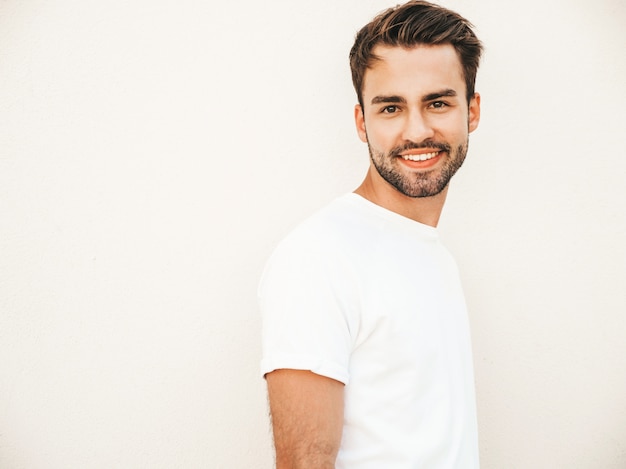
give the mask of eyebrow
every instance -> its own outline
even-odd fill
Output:
[[[457,96],[457,92],[455,90],[451,89],[446,89],[438,92],[431,93],[427,95],[422,98],[422,102],[426,102],[438,99],[444,97],[455,97]]]
[[[407,103],[406,99],[400,96],[394,95],[385,96],[384,94],[380,96],[375,96],[371,101],[372,105],[389,103],[394,104],[405,104]],[[428,94],[421,98],[421,102],[427,102],[435,100],[444,97],[457,97],[457,92],[452,89],[446,89]]]
[[[376,96],[371,100],[371,104],[373,105],[377,104],[390,103],[397,103],[406,104],[407,100],[402,97],[393,95],[395,96]]]

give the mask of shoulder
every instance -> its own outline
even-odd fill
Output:
[[[329,204],[310,216],[294,228],[276,247],[272,257],[285,253],[293,255],[341,250],[348,241],[360,230],[358,226],[363,223],[357,221],[359,217],[358,205],[354,204],[350,193],[336,199]]]
[[[261,278],[260,287],[270,282],[290,283],[303,281],[310,282],[313,277],[327,282],[339,275],[346,274],[346,269],[352,269],[355,240],[363,238],[365,222],[358,203],[354,201],[353,194],[347,194],[338,198],[303,221],[284,238],[276,247],[267,262]]]

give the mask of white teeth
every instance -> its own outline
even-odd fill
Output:
[[[427,153],[416,155],[402,155],[403,159],[407,160],[416,161],[424,161],[428,160],[437,156],[439,152],[438,151],[436,152]]]

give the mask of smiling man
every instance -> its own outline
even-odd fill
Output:
[[[480,115],[480,97],[473,89],[482,47],[466,19],[447,9],[422,1],[412,1],[384,12],[359,31],[349,57],[358,102],[354,111],[358,136],[369,147],[370,167],[361,185],[352,193],[342,196],[299,226],[277,248],[268,263],[258,291],[263,319],[263,348],[262,371],[267,381],[278,469],[310,468],[371,469],[471,469],[479,467],[471,348],[467,314],[456,265],[440,241],[436,230],[451,179],[466,159],[469,133],[476,129]]]

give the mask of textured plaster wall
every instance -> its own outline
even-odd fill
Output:
[[[390,3],[380,0],[230,2],[183,1],[5,0],[0,2],[0,467],[12,469],[101,468],[270,468],[272,460],[264,385],[258,374],[260,345],[255,290],[260,271],[273,246],[293,225],[334,197],[356,187],[367,165],[366,148],[358,141],[352,123],[353,96],[346,59],[355,30]],[[616,469],[626,467],[626,156],[623,143],[626,118],[626,6],[621,0],[499,2],[494,0],[444,1],[473,20],[487,48],[478,83],[483,99],[483,121],[472,138],[467,163],[455,179],[441,223],[441,232],[456,255],[464,277],[473,330],[482,461],[485,469],[520,468]]]

